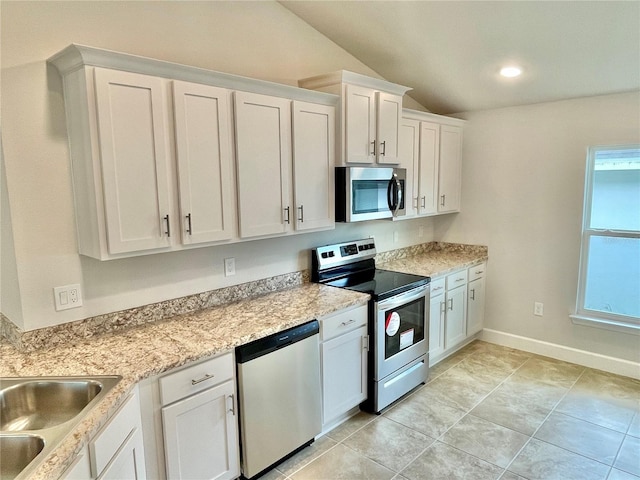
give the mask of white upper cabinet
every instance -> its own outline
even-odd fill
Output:
[[[236,149],[238,178],[240,235],[243,239],[291,232],[334,228],[334,188],[335,110],[333,106],[315,104],[244,92],[235,92],[236,129]]]
[[[193,244],[229,240],[234,236],[236,218],[230,116],[230,91],[226,89],[178,81],[173,81],[173,88],[175,135],[178,179],[179,185],[180,229],[181,239],[184,244]]]
[[[335,224],[334,191],[335,140],[335,107],[327,105],[321,105],[305,102],[293,101],[293,178],[295,206],[295,228],[299,231],[334,228]]]
[[[171,214],[169,186],[169,159],[166,128],[167,106],[162,79],[133,73],[95,68],[95,99],[101,166],[104,194],[104,211],[109,254],[155,249],[171,246]]]
[[[376,140],[375,148],[376,162],[383,164],[396,164],[400,162],[399,157],[399,133],[402,110],[402,96],[381,92],[376,92],[377,119]]]
[[[462,127],[464,121],[448,117],[404,109],[401,123],[400,152],[401,167],[407,168],[407,183],[410,187],[407,197],[412,200],[406,204],[412,207],[407,209],[408,215],[423,216],[456,212],[460,211],[462,151]]]
[[[244,238],[284,233],[290,230],[295,213],[290,202],[291,166],[292,159],[291,146],[291,101],[287,99],[244,92],[235,92],[236,147],[239,201],[239,214],[240,236]]]
[[[335,108],[338,96],[168,62],[77,45],[71,45],[49,59],[62,75],[72,169],[79,253],[101,260],[107,260],[311,230],[333,228],[333,171],[335,160]],[[230,104],[235,91],[235,116]],[[296,127],[292,139],[292,120]]]
[[[340,118],[337,165],[359,164],[363,165],[386,164],[400,164],[399,147],[400,124],[402,115],[402,97],[410,88],[347,71],[339,71],[298,81],[301,87],[340,95],[342,100]]]
[[[439,184],[438,212],[443,213],[456,212],[460,210],[461,180],[462,156],[462,128],[458,126],[446,125],[442,125],[440,137],[440,151]]]
[[[419,161],[417,172],[419,188],[417,197],[418,209],[420,215],[427,215],[437,213],[437,194],[440,145],[439,139],[440,133],[440,125],[429,122],[421,122],[420,129],[420,156]]]

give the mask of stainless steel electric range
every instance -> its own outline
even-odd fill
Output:
[[[331,286],[343,288],[370,294],[369,311],[369,348],[368,399],[360,406],[366,410],[377,413],[414,388],[426,381],[428,374],[428,350],[429,300],[430,278],[421,276],[377,269],[375,263],[376,250],[374,240],[370,238],[337,244],[322,246],[312,250],[312,281]]]

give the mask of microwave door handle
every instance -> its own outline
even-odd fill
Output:
[[[402,186],[400,182],[397,177],[397,173],[394,173],[391,178],[388,186],[387,193],[389,208],[392,212],[393,216],[397,216],[397,213],[401,205],[402,197]],[[391,198],[391,194],[393,191],[393,198]]]
[[[394,178],[395,174],[389,181],[387,191],[387,195],[388,207],[390,211],[395,212],[397,208],[397,206],[395,202],[397,198],[397,191],[396,193],[397,186]]]

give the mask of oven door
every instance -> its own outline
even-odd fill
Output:
[[[376,303],[375,341],[374,380],[379,381],[421,356],[427,354],[428,348],[429,284],[392,297]]]

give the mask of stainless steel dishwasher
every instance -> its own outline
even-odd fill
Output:
[[[278,333],[236,348],[242,474],[246,479],[255,477],[302,448],[312,443],[321,430],[321,400],[319,334],[319,322],[316,320]]]

